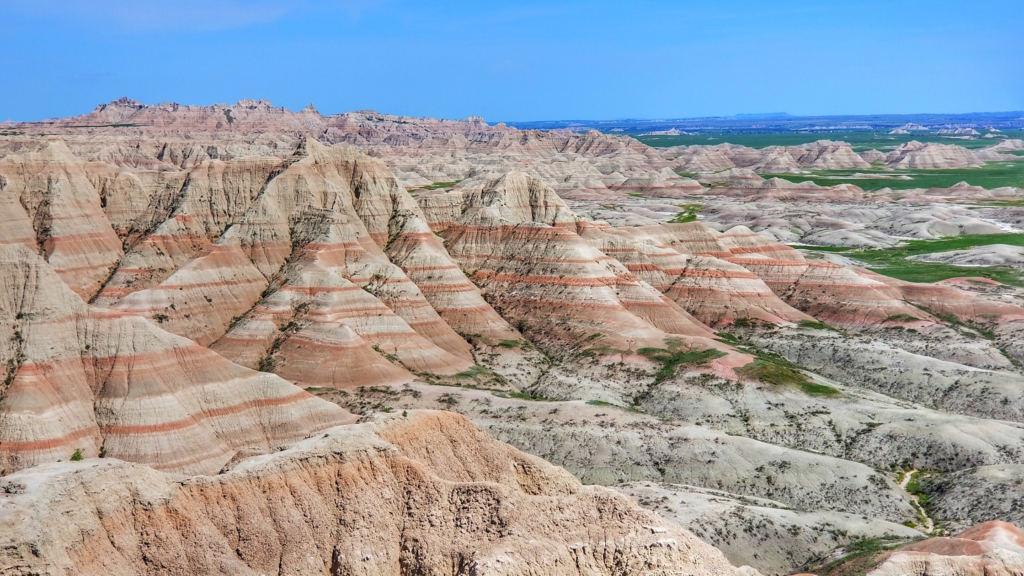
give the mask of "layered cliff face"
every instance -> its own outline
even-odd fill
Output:
[[[330,429],[275,454],[245,460],[220,476],[175,479],[135,464],[89,459],[79,463],[52,464],[0,479],[4,487],[0,563],[6,574],[138,574],[153,571],[188,574],[494,574],[622,574],[651,575],[673,573],[714,576],[740,575],[716,549],[610,490],[584,486],[564,471],[493,440],[465,419],[451,414],[423,412],[376,422]]]
[[[868,576],[908,576],[978,574],[997,576],[1010,576],[1024,572],[1024,531],[1008,523],[995,521],[980,524],[952,537],[932,538],[902,547],[884,557],[881,563],[870,572]]]
[[[417,415],[422,408],[461,412],[499,439],[566,468],[584,481],[619,486],[710,542],[721,544],[731,559],[773,574],[796,571],[828,550],[876,536],[926,529],[910,495],[894,481],[902,468],[919,468],[949,475],[943,498],[923,513],[1015,519],[1009,483],[984,505],[964,493],[988,470],[1024,466],[1024,399],[1023,297],[991,280],[917,284],[881,276],[844,257],[787,247],[803,239],[891,247],[898,237],[997,230],[996,209],[941,204],[934,200],[1004,198],[999,193],[967,186],[897,195],[760,177],[758,171],[864,168],[848,144],[829,142],[761,150],[729,145],[656,151],[628,138],[592,133],[520,131],[483,122],[410,119],[362,112],[326,117],[311,109],[295,113],[255,101],[216,107],[146,106],[126,101],[0,139],[0,265],[4,281],[0,317],[0,458],[10,483],[0,522],[22,522],[5,554],[22,571],[132,573],[163,565],[187,573],[527,573],[535,565],[545,573],[733,573],[659,521],[601,490],[592,489],[482,436],[459,418]],[[54,505],[75,518],[55,525]],[[63,133],[61,140],[31,136],[41,130]],[[758,549],[772,529],[780,539]],[[706,172],[686,179],[672,170]]]
[[[0,465],[5,473],[47,462],[67,460],[75,453],[89,457],[101,454],[174,472],[213,474],[242,449],[267,450],[322,428],[351,421],[355,418],[335,406],[312,397],[281,378],[244,369],[185,338],[169,334],[141,317],[86,306],[60,279],[48,264],[27,248],[18,245],[0,247],[0,277],[3,283],[0,318],[4,336],[5,377],[0,409]]]
[[[76,158],[59,137],[41,141],[19,154],[6,155],[1,161],[0,204],[5,219],[0,241],[4,244],[21,244],[41,253],[62,278],[78,295],[88,298],[100,287],[123,254],[121,244],[104,212],[100,198],[86,176],[82,161]]]

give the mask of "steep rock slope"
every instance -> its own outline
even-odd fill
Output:
[[[993,521],[975,526],[953,537],[938,537],[907,545],[888,555],[868,576],[954,576],[972,574],[991,576],[1013,576],[1024,572],[1024,531],[1011,524]]]
[[[576,233],[576,218],[552,190],[535,178],[519,173],[510,173],[479,188],[450,193],[448,215],[438,209],[433,225],[441,229],[452,257],[466,270],[492,306],[510,320],[547,354],[571,361],[579,351],[588,350],[587,355],[605,358],[607,363],[644,365],[648,362],[636,351],[676,346],[696,351],[721,349],[728,357],[716,362],[717,369],[726,372],[745,362],[745,357],[714,341],[712,333],[669,299],[633,275],[619,262],[598,250]],[[619,398],[636,392],[627,388],[611,391],[606,383],[594,392],[594,380],[584,381],[579,374],[571,380],[559,379],[553,376],[545,385],[550,394],[615,394]]]
[[[336,428],[275,454],[243,461],[223,475],[174,480],[139,465],[89,460],[79,464],[54,464],[4,478],[1,569],[10,574],[135,574],[151,571],[214,574],[491,574],[495,575],[558,574],[610,574],[651,575],[671,573],[714,576],[739,574],[716,549],[609,490],[584,486],[562,470],[494,441],[464,418],[440,413],[418,413],[374,423]]]
[[[783,324],[811,318],[786,304],[757,276],[741,267],[707,254],[730,255],[734,252],[718,241],[713,231],[699,225],[673,224],[615,229],[603,224],[579,223],[580,235],[603,252],[613,256],[638,278],[650,284],[708,326],[727,324],[738,319],[753,319]],[[703,256],[691,255],[694,250],[704,252]]]
[[[87,299],[94,295],[109,275],[122,254],[121,241],[114,232],[102,208],[99,196],[87,178],[81,161],[76,158],[60,138],[48,138],[20,154],[7,155],[0,160],[0,211],[4,216],[0,236],[1,244],[22,244],[43,255],[64,281],[80,296]]]
[[[101,454],[150,465],[161,470],[190,473],[214,473],[242,449],[266,450],[324,428],[353,420],[350,414],[316,398],[278,377],[244,369],[187,339],[166,333],[142,318],[87,306],[64,284],[43,260],[23,246],[0,246],[0,326],[5,342],[0,352],[6,371],[0,402],[0,464],[5,472],[69,458],[77,451],[86,456]]]

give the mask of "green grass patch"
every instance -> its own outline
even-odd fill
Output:
[[[451,188],[455,186],[463,180],[456,180],[454,181],[447,181],[435,182],[427,186],[419,187],[415,190],[431,190],[446,189]]]
[[[736,336],[730,333],[726,332],[717,332],[715,336],[718,336],[717,340],[724,343],[735,346],[740,345],[743,343]]]
[[[840,395],[839,391],[831,387],[813,382],[802,373],[796,365],[781,357],[773,354],[759,353],[757,359],[750,363],[735,370],[738,375],[774,386],[796,386],[809,396],[817,396],[830,397]]]
[[[586,401],[586,404],[594,406],[607,407],[634,413],[644,413],[632,407],[626,407],[604,401],[595,399]]]
[[[703,210],[703,205],[698,203],[691,203],[687,204],[682,204],[678,205],[681,209],[668,223],[687,223],[695,221],[698,219],[697,213]]]
[[[716,349],[682,352],[677,350],[646,347],[638,349],[638,353],[652,361],[662,363],[662,368],[656,373],[654,383],[657,384],[673,376],[678,366],[683,365],[694,365],[703,364],[720,357],[725,356],[724,352]]]
[[[646,136],[634,133],[628,134],[651,147],[666,147],[686,145],[712,145],[728,143],[757,148],[764,148],[770,146],[796,146],[821,140],[843,141],[849,143],[856,152],[860,152],[875,149],[885,152],[902,144],[912,141],[954,144],[970,149],[980,149],[997,143],[1002,139],[982,139],[970,140],[929,133],[915,133],[903,135],[888,134],[888,131],[857,130],[840,130],[824,132],[803,131],[761,132],[749,130],[741,131],[709,130],[695,134],[674,136],[664,135],[654,135]],[[1024,134],[1020,131],[1004,131],[1003,134],[1009,138],[1023,138]]]
[[[1009,285],[1024,287],[1024,273],[1011,267],[989,266],[964,267],[938,262],[923,262],[906,259],[912,256],[957,250],[996,244],[1024,246],[1024,234],[1018,233],[982,234],[952,236],[943,238],[923,240],[912,240],[891,248],[862,250],[840,247],[821,247],[799,246],[799,248],[839,253],[864,263],[869,269],[883,275],[911,282],[928,283],[959,277],[984,277]]]
[[[478,364],[476,364],[468,370],[458,373],[453,376],[457,379],[464,379],[481,377],[493,375],[493,372],[488,368]]]
[[[912,322],[919,321],[920,319],[909,314],[903,313],[900,314],[892,315],[886,318],[883,322]]]
[[[823,322],[811,320],[800,320],[798,324],[801,328],[815,329],[822,330],[831,330],[835,331],[836,329],[830,326]]]
[[[864,169],[824,170],[815,170],[805,174],[760,174],[766,179],[776,177],[796,183],[811,181],[821,186],[833,186],[844,183],[851,183],[867,191],[876,191],[886,187],[896,191],[923,188],[948,188],[964,180],[972,185],[991,189],[1008,186],[1024,187],[1024,159],[1008,161],[989,162],[980,167],[930,170],[899,170],[887,171],[875,168]],[[854,174],[878,177],[859,176],[853,179]],[[910,179],[897,179],[898,176],[905,176]]]

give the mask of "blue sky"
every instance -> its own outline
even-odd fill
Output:
[[[784,111],[794,114],[845,114],[1024,110],[1024,0],[746,0],[485,2],[481,1],[315,0],[0,0],[0,119],[29,120],[85,113],[96,105],[125,95],[147,103],[207,104],[259,97],[296,110],[312,102],[324,114],[366,108],[397,114],[454,118],[480,114],[489,120],[664,118]]]

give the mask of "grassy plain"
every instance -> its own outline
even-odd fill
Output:
[[[958,277],[984,277],[1009,285],[1024,287],[1024,273],[1014,268],[995,266],[963,267],[948,264],[907,260],[912,256],[950,251],[995,244],[1004,244],[1024,247],[1024,234],[984,234],[980,235],[962,235],[945,238],[926,240],[912,240],[895,247],[884,249],[861,250],[832,246],[797,246],[802,249],[838,253],[866,264],[869,269],[883,275],[911,282],[933,282]]]
[[[857,170],[829,170],[811,171],[807,174],[761,174],[765,178],[777,177],[793,182],[812,181],[822,186],[832,186],[844,183],[851,183],[867,191],[876,191],[883,188],[889,188],[893,190],[903,190],[919,188],[948,188],[964,180],[972,185],[991,189],[1008,186],[1024,187],[1024,159],[1011,161],[989,162],[978,168],[966,168],[935,170],[904,170],[884,171],[877,168]],[[877,178],[856,177],[852,178],[854,174],[877,176]],[[896,179],[900,176],[906,176],[911,179]]]
[[[684,145],[711,145],[728,143],[757,148],[763,148],[774,145],[783,146],[795,146],[820,140],[844,141],[850,143],[854,150],[858,152],[874,149],[882,150],[889,149],[914,140],[921,142],[935,142],[947,144],[954,144],[970,149],[978,149],[993,145],[1001,140],[981,138],[971,140],[941,135],[924,133],[904,135],[891,135],[886,132],[875,132],[866,131],[764,132],[731,132],[709,131],[692,135],[670,136],[644,136],[634,132],[629,135],[652,147],[666,147]],[[1002,134],[1009,138],[1024,138],[1024,131],[1007,131]]]

